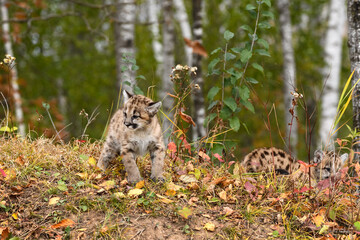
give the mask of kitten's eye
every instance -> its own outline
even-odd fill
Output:
[[[132,118],[134,119],[138,119],[140,117],[136,115],[133,115]]]
[[[327,168],[323,168],[323,170],[328,171],[330,172],[331,168],[329,167],[325,167]]]
[[[125,111],[124,113],[123,111],[124,117],[127,117],[127,113]]]

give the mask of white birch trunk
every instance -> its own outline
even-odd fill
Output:
[[[24,121],[24,117],[22,107],[22,101],[21,96],[19,91],[18,78],[18,74],[16,65],[14,65],[11,70],[10,73],[10,82],[12,89],[12,93],[14,101],[16,121],[17,121],[19,133],[21,136],[25,137],[26,133],[26,131]],[[6,54],[8,54],[14,57],[13,49],[12,46],[12,42],[10,34],[10,25],[7,21],[9,20],[8,11],[7,6],[6,8],[5,0],[1,0],[1,20],[3,21],[2,28],[2,35],[5,47]]]
[[[173,1],[174,5],[175,10],[176,9],[175,13],[175,17],[180,26],[182,32],[182,36],[190,40],[192,39],[191,27],[189,22],[188,17],[185,6],[183,0],[175,0]],[[188,46],[185,43],[184,47],[185,45],[186,63],[189,66],[193,65],[192,64],[192,49]]]
[[[357,0],[348,0],[348,8],[347,12],[348,22],[348,38],[349,54],[351,66],[351,71],[355,71],[352,80],[353,87],[360,77],[360,2]],[[352,103],[353,105],[353,127],[358,133],[360,130],[360,86],[358,83],[354,88]],[[360,142],[360,138],[356,137],[353,141],[354,159],[359,162]]]
[[[135,0],[116,0],[116,5],[115,28],[114,26],[115,34],[115,42],[116,62],[117,78],[117,82],[121,90],[126,90],[131,93],[133,93],[133,87],[136,83],[135,76],[135,72],[131,70],[132,64],[127,61],[130,59],[135,59],[135,49],[134,45],[135,37],[135,29],[136,9],[136,5]]]
[[[292,107],[292,97],[290,93],[296,88],[296,70],[295,63],[294,52],[292,44],[292,28],[290,15],[289,4],[289,0],[277,0],[277,6],[279,13],[279,21],[282,43],[284,64],[283,69],[284,93],[284,110],[285,114],[286,134],[286,138],[290,143],[288,147],[291,148],[290,151],[296,154],[294,147],[297,145],[298,134],[297,136],[297,122],[295,118],[293,118],[289,111]],[[296,107],[294,113],[296,116]],[[290,134],[290,140],[288,138]]]
[[[193,95],[194,105],[194,114],[193,118],[196,125],[193,129],[193,140],[197,140],[202,137],[206,136],[206,130],[204,126],[205,118],[206,111],[205,110],[204,98],[202,90],[204,85],[204,80],[202,74],[202,66],[201,62],[202,58],[200,54],[193,54],[193,65],[197,67],[197,73],[196,77],[195,82],[199,85],[200,89],[194,89]],[[193,0],[193,19],[194,23],[193,28],[193,32],[194,40],[202,43],[203,30],[202,25],[202,21],[204,14],[204,0]]]
[[[159,28],[160,28],[158,18],[160,10],[158,4],[156,0],[148,0],[148,9],[147,7],[150,25],[150,30],[152,34],[153,37],[152,42],[152,46],[154,53],[155,58],[158,64],[162,64],[163,62],[163,52],[162,54],[163,48],[160,37]]]
[[[324,89],[322,94],[320,128],[320,138],[323,145],[327,146],[331,140],[335,137],[335,135],[331,135],[335,127],[334,123],[337,113],[337,107],[339,99],[339,89],[342,54],[343,35],[345,27],[345,0],[331,0],[330,7],[328,26],[325,39],[324,48],[325,61],[326,65],[322,71]]]
[[[174,60],[174,28],[172,16],[173,16],[173,11],[172,0],[163,0],[162,2],[164,23],[163,24],[163,33],[162,31],[163,39],[163,62],[162,67],[163,71],[162,78],[162,88],[160,94],[162,100],[164,113],[173,121],[173,114],[170,110],[172,109],[173,105],[173,99],[166,94],[173,92],[173,84],[170,78],[172,72],[172,68],[175,65]],[[168,136],[172,129],[171,123],[165,116],[163,119],[163,127],[166,144],[168,140]]]

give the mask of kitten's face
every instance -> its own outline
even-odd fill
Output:
[[[316,150],[314,154],[314,157],[313,162],[318,164],[315,167],[315,177],[319,180],[323,180],[335,175],[345,164],[347,159],[348,159],[348,154],[346,153],[340,156],[339,156],[332,151],[328,152],[325,152],[321,150]]]
[[[153,118],[161,106],[161,102],[154,102],[150,99],[144,96],[138,95],[132,95],[126,92],[125,102],[123,110],[123,116],[124,124],[127,129],[134,130],[142,129],[147,127],[151,123]]]

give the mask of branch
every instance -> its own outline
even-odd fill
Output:
[[[35,17],[27,18],[23,19],[11,18],[7,20],[4,20],[0,21],[0,24],[9,23],[9,22],[14,23],[26,23],[30,21],[45,21],[50,19],[59,18],[70,16],[79,16],[79,14],[77,13],[64,13],[59,15],[55,14],[42,17]]]

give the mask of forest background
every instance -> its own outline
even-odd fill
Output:
[[[309,145],[312,149],[328,143],[328,137],[337,113],[323,116],[332,109],[336,110],[340,92],[351,72],[346,40],[347,36],[345,1],[329,0],[256,1],[252,0],[181,0],[177,1],[139,0],[122,0],[90,1],[76,0],[54,1],[39,0],[27,1],[1,1],[3,46],[0,50],[1,55],[9,54],[9,42],[16,60],[15,70],[19,78],[13,79],[3,70],[0,80],[0,90],[4,96],[1,100],[4,111],[0,112],[3,126],[8,122],[19,127],[23,122],[26,132],[32,137],[46,136],[51,137],[57,134],[52,125],[52,119],[63,140],[88,137],[95,140],[103,137],[108,119],[118,106],[121,88],[151,96],[154,100],[162,100],[165,112],[174,98],[166,93],[175,94],[176,88],[171,80],[172,68],[178,64],[198,67],[197,75],[190,78],[201,88],[194,88],[192,96],[186,98],[184,113],[193,117],[197,127],[187,133],[189,143],[207,135],[200,126],[207,126],[210,131],[214,125],[220,126],[217,132],[225,142],[212,140],[214,152],[222,152],[224,148],[236,148],[236,158],[240,159],[253,148],[273,145],[279,147],[293,146],[292,151],[297,152],[300,158],[306,159]],[[18,82],[23,120],[17,121],[16,117],[19,103],[12,94],[17,91],[12,82]],[[349,107],[341,123],[351,125],[352,112]],[[346,137],[350,132],[343,126],[337,133],[339,137]],[[303,95],[294,108],[292,102],[296,92]],[[10,105],[11,115],[6,119],[6,102]],[[206,109],[208,119],[202,118]],[[6,36],[6,24],[10,28]],[[289,130],[292,137],[289,141]]]

